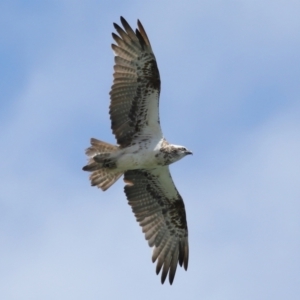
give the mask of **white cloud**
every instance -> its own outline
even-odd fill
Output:
[[[273,55],[284,66],[287,50],[295,51],[290,42],[293,36],[295,14],[289,1],[281,12],[278,0],[268,11],[265,3],[248,2],[241,7],[237,2],[216,12],[219,2],[186,3],[174,2],[170,13],[170,2],[162,2],[159,11],[154,3],[135,6],[133,1],[122,14],[130,20],[140,18],[149,34],[162,70],[163,90],[161,117],[165,132],[172,142],[186,143],[194,152],[194,156],[171,167],[173,177],[186,203],[190,232],[191,258],[188,273],[178,268],[174,286],[161,286],[151,263],[151,252],[126,202],[121,181],[105,193],[89,187],[88,175],[80,170],[85,161],[84,150],[91,135],[112,142],[107,111],[113,56],[109,48],[111,25],[116,8],[110,7],[98,14],[80,2],[65,2],[65,10],[61,11],[59,23],[64,25],[51,40],[44,53],[41,48],[38,58],[28,70],[27,85],[18,95],[1,130],[1,211],[0,226],[2,267],[0,273],[2,299],[48,299],[141,298],[165,297],[194,299],[196,295],[204,299],[282,299],[288,290],[290,300],[300,293],[295,279],[299,268],[299,186],[299,107],[296,103],[300,93],[292,83],[297,71],[286,69],[285,78],[268,76],[272,71],[265,72],[265,65],[246,68],[239,68],[243,56],[257,58],[257,52],[247,48],[252,42],[257,50],[262,36],[269,38],[264,42],[277,52]],[[258,71],[262,72],[261,84],[280,83],[285,99],[282,106],[266,110],[259,122],[245,109],[241,109],[241,98],[247,105],[253,104],[248,90],[256,89]],[[232,47],[237,44],[239,59],[228,62],[226,58],[232,48],[222,49],[220,41],[229,41],[233,35]],[[281,28],[278,16],[287,17],[289,12],[292,18]],[[246,17],[249,10],[257,17],[257,23]],[[243,47],[237,42],[246,28],[245,39]],[[286,41],[281,50],[272,47]],[[250,121],[248,128],[242,121],[247,116]],[[232,66],[233,72],[227,72],[226,65]],[[206,31],[210,42],[203,40]],[[180,125],[173,120],[180,116]],[[258,101],[253,108],[260,109]],[[258,94],[263,100],[265,95]]]

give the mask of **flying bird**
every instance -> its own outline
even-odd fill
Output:
[[[113,84],[110,93],[110,106],[109,111],[111,122],[111,129],[117,140],[117,146],[92,138],[91,145],[86,151],[89,160],[82,170],[91,172],[90,179],[92,186],[96,186],[105,191],[123,175],[125,184],[124,191],[134,214],[141,227],[149,246],[153,248],[152,262],[157,261],[156,270],[157,275],[161,271],[161,280],[163,284],[168,274],[170,283],[172,285],[178,264],[187,270],[189,254],[188,231],[185,208],[183,200],[175,186],[169,170],[169,165],[192,153],[185,147],[171,144],[164,138],[160,124],[159,113],[159,101],[161,82],[156,60],[146,33],[140,21],[137,21],[138,28],[134,31],[123,17],[121,17],[122,28],[114,22],[114,28],[118,34],[111,33],[116,43],[111,45],[115,55],[114,76]]]

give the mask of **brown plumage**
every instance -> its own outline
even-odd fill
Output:
[[[125,31],[118,25],[114,23],[114,26],[120,37],[113,33],[112,35],[117,44],[112,44],[112,48],[116,54],[114,70],[114,79],[110,94],[111,98],[110,110],[111,126],[118,143],[121,147],[126,147],[131,144],[132,140],[147,126],[152,126],[154,130],[160,132],[158,106],[160,90],[160,78],[155,57],[152,50],[151,46],[142,24],[138,20],[138,28],[135,33],[123,17],[120,18]],[[153,111],[149,117],[149,111],[150,105]],[[156,103],[148,103],[149,99]]]
[[[153,247],[152,261],[157,262],[156,273],[161,272],[161,282],[163,283],[168,275],[170,284],[172,285],[178,264],[187,270],[189,254],[188,235],[185,207],[183,201],[172,180],[168,165],[192,153],[184,147],[169,144],[163,136],[159,119],[160,74],[148,37],[142,25],[139,20],[135,33],[122,16],[121,18],[123,29],[115,23],[114,26],[118,34],[113,33],[112,36],[116,43],[111,46],[115,53],[114,79],[110,94],[111,101],[109,110],[112,130],[117,140],[118,147],[95,139],[91,139],[91,145],[86,152],[90,160],[83,170],[91,172],[91,184],[100,188],[104,191],[110,187],[118,178],[124,174],[124,180],[126,184],[124,190],[132,210],[144,233],[150,247]]]
[[[124,179],[132,185],[125,185],[125,192],[136,218],[142,228],[146,238],[150,247],[154,247],[152,259],[153,262],[157,261],[156,273],[158,274],[163,266],[161,281],[163,284],[169,271],[169,280],[172,285],[175,274],[178,261],[187,271],[189,254],[188,241],[188,234],[185,209],[183,201],[176,188],[172,180],[168,167],[161,167],[151,170],[132,170],[125,172]]]

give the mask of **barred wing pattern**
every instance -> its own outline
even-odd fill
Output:
[[[173,182],[169,171],[169,167],[165,166],[149,170],[132,170],[125,172],[124,180],[127,184],[124,189],[129,203],[131,206],[137,220],[142,228],[146,238],[150,247],[154,247],[152,259],[153,263],[157,260],[156,272],[158,275],[162,268],[161,281],[163,284],[169,272],[169,281],[172,285],[178,263],[187,270],[189,253],[188,240],[188,231],[184,203]]]
[[[122,16],[121,20],[124,30],[118,25],[114,23],[114,26],[119,36],[114,33],[112,35],[117,45],[112,44],[112,48],[115,53],[114,79],[110,94],[111,100],[110,109],[111,127],[119,145],[123,147],[129,146],[133,140],[142,135],[151,136],[162,137],[159,119],[159,108],[160,78],[155,57],[152,51],[150,43],[142,24],[138,20],[138,28],[135,33],[130,26]]]

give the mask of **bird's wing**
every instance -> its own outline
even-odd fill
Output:
[[[152,259],[154,263],[157,259],[156,273],[158,274],[162,267],[161,281],[163,284],[169,272],[169,280],[172,285],[178,263],[187,270],[189,253],[188,238],[188,231],[184,203],[174,184],[170,174],[168,166],[164,166],[149,170],[130,170],[125,173],[124,180],[127,184],[125,187],[125,191],[128,201],[131,206],[137,220],[142,228],[150,247],[154,247]]]
[[[114,26],[119,36],[114,33],[112,35],[117,45],[111,44],[115,54],[114,79],[110,94],[111,99],[110,108],[110,114],[112,130],[116,137],[118,144],[122,147],[128,146],[136,138],[143,135],[148,136],[155,136],[159,139],[162,135],[159,119],[159,108],[160,78],[156,60],[146,33],[140,21],[138,21],[138,29],[134,32],[125,19],[121,16],[121,22],[124,28],[124,30],[118,25],[114,23]]]

